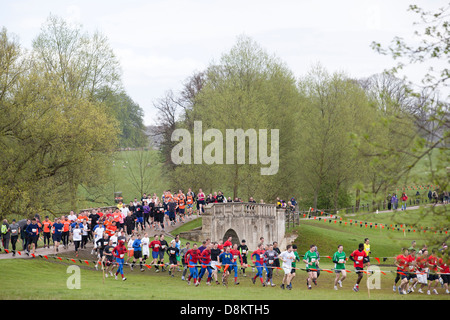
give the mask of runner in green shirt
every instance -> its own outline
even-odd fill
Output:
[[[296,262],[299,261],[300,261],[300,257],[297,251],[297,245],[293,244],[295,245],[292,245],[293,251],[294,251],[295,259],[292,263],[291,278],[291,280],[288,286],[292,289],[292,281],[295,276],[296,266]]]
[[[336,275],[336,277],[334,283],[334,289],[338,291],[337,285],[338,283],[341,288],[342,286],[342,281],[344,281],[346,277],[345,262],[346,264],[346,255],[344,251],[343,253],[343,247],[344,246],[340,245],[338,247],[338,251],[334,253],[332,260],[335,264],[335,268],[334,268]]]
[[[319,264],[317,258],[317,252],[313,250],[315,249],[315,245],[310,245],[310,250],[305,253],[303,260],[306,264],[306,270],[308,273],[307,285],[308,289],[311,289],[311,282],[315,281],[317,278],[317,270],[319,266]]]

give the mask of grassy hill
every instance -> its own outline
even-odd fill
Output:
[[[79,192],[79,208],[90,208],[100,206],[105,206],[114,205],[114,192],[121,192],[125,203],[128,203],[135,198],[140,199],[139,185],[142,180],[146,194],[150,194],[156,193],[160,197],[163,191],[170,187],[166,180],[162,178],[162,165],[158,150],[150,149],[146,151],[117,151],[112,159],[105,159],[109,168],[108,178],[104,186],[97,188],[85,188],[80,185]]]

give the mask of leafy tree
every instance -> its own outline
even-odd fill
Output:
[[[119,139],[119,147],[124,148],[130,147],[131,148],[137,148],[146,147],[148,144],[148,139],[145,133],[145,127],[143,121],[143,116],[144,116],[142,108],[135,102],[132,99],[125,91],[121,90],[117,92],[108,87],[100,88],[95,95],[95,99],[103,103],[106,107],[109,114],[113,115],[118,122],[118,129],[120,130]]]
[[[413,32],[417,41],[411,44],[399,37],[395,37],[387,48],[376,42],[372,42],[372,48],[381,54],[390,55],[397,63],[394,68],[385,71],[396,76],[409,67],[422,67],[426,69],[420,84],[409,82],[411,96],[417,98],[418,102],[412,106],[409,112],[412,116],[417,130],[415,135],[410,137],[414,139],[413,145],[399,146],[395,151],[396,155],[407,154],[414,158],[411,164],[403,170],[403,174],[409,174],[420,163],[425,163],[429,166],[428,171],[428,178],[430,185],[439,186],[438,194],[448,189],[449,174],[448,165],[450,159],[449,144],[449,131],[450,118],[448,101],[450,97],[448,89],[450,76],[449,68],[450,54],[450,27],[448,19],[450,12],[450,4],[428,11],[416,5],[410,5],[409,10],[419,15],[418,20],[414,25],[419,27]],[[430,214],[446,216],[447,227],[450,217],[446,206],[441,210],[437,210],[433,207],[429,210],[423,210],[424,215]],[[433,226],[437,228],[445,227],[445,224]],[[444,240],[448,239],[447,235]]]

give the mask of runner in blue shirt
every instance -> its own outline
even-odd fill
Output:
[[[219,255],[219,259],[220,265],[224,267],[223,272],[222,280],[222,284],[227,287],[227,280],[230,273],[228,268],[232,267],[233,263],[233,256],[230,252],[231,247],[227,246],[226,251]]]
[[[132,271],[137,259],[139,259],[140,267],[140,271],[144,271],[144,269],[142,263],[142,251],[141,236],[142,235],[138,234],[136,239],[134,240],[133,245],[133,252],[134,252],[132,264],[131,263],[130,267]]]

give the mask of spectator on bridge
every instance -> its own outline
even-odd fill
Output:
[[[219,191],[217,196],[216,198],[216,202],[221,203],[226,202],[226,199],[221,191]]]
[[[295,211],[297,204],[297,202],[294,197],[292,197],[290,203],[291,203],[290,206],[293,211]]]
[[[215,200],[212,194],[209,194],[207,198],[206,199],[206,204],[214,203],[215,201]]]

